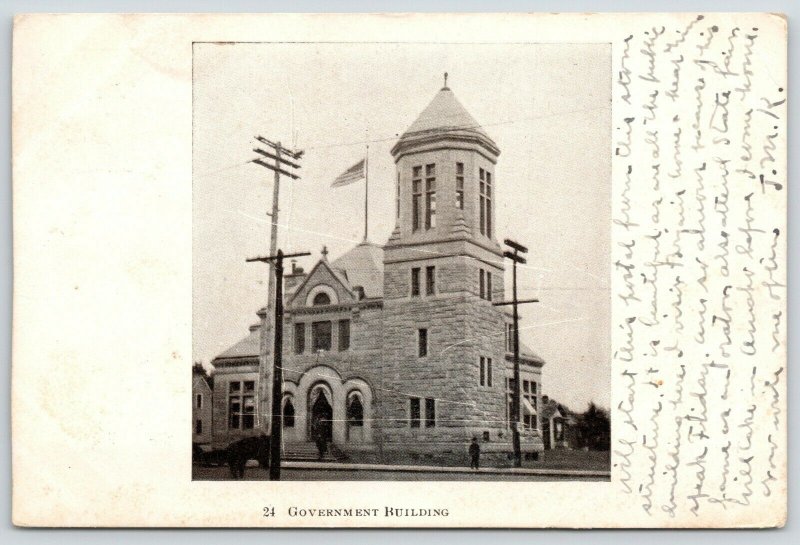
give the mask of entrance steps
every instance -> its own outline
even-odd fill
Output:
[[[284,443],[282,451],[282,459],[292,461],[320,461],[319,455],[316,444],[312,442],[292,442],[290,443]],[[330,462],[337,462],[344,461],[347,457],[332,443],[328,443],[328,447],[326,453],[321,461]]]

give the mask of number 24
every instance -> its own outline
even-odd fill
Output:
[[[274,517],[275,515],[275,508],[273,507],[263,507],[263,517]]]

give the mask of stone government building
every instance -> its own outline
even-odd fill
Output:
[[[501,150],[445,85],[391,150],[396,165],[395,228],[384,246],[364,241],[330,262],[326,250],[308,273],[293,265],[285,280],[283,434],[286,456],[310,449],[312,419],[323,418],[334,452],[355,460],[393,462],[424,460],[464,465],[467,445],[474,436],[481,440],[482,462],[491,465],[512,464],[510,413],[513,370],[511,313],[491,304],[504,298],[503,252],[495,236],[495,167]],[[251,325],[249,335],[211,361],[214,367],[212,433],[215,446],[225,445],[256,430],[260,328],[266,326],[266,314],[262,308],[260,324]],[[522,416],[522,451],[528,456],[543,449],[539,416],[543,361],[521,343]]]

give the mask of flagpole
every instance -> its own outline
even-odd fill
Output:
[[[364,242],[367,242],[368,238],[368,171],[368,162],[369,146],[367,143],[366,147],[365,166],[365,214],[364,237]]]

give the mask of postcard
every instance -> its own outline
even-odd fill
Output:
[[[20,15],[15,19],[13,61],[14,309],[12,381],[13,521],[20,526],[656,528],[782,527],[787,517],[786,349],[787,22],[780,14],[484,14]]]

